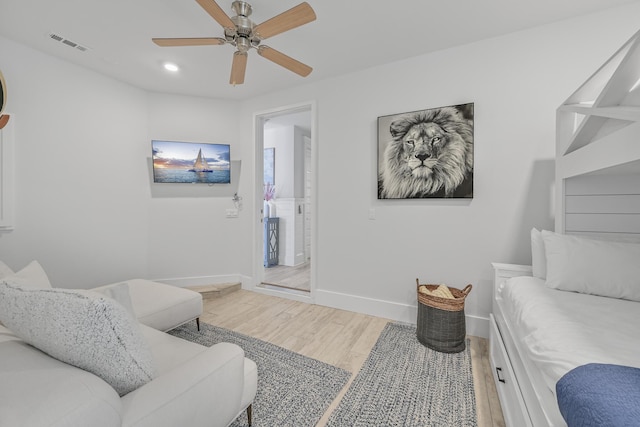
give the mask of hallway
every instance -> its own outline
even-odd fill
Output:
[[[310,261],[293,267],[281,265],[276,265],[265,269],[264,279],[263,283],[276,286],[310,292]]]

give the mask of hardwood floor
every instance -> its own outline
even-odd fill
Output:
[[[297,266],[289,267],[291,266],[277,265],[265,269],[264,278],[264,283],[270,285],[278,286],[286,288],[300,290],[308,292],[310,291],[310,261]]]
[[[310,304],[244,290],[239,290],[215,299],[205,300],[201,321],[236,331],[274,344],[347,370],[353,373],[350,380],[328,409],[317,426],[325,426],[329,416],[346,391],[376,342],[381,331],[389,320],[372,316]],[[505,426],[489,363],[487,340],[470,336],[473,371],[479,427]]]

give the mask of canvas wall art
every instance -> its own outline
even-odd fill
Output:
[[[378,117],[378,199],[445,198],[473,198],[474,157],[474,103],[461,104]]]

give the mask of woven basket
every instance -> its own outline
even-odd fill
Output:
[[[464,309],[464,302],[466,297],[472,289],[472,285],[468,285],[462,290],[450,287],[448,288],[454,297],[453,299],[439,297],[418,292],[418,300],[417,338],[424,346],[437,351],[447,353],[456,353],[462,351],[466,348],[466,323]],[[420,285],[416,278],[417,287],[424,286],[431,291],[435,290],[439,285]]]
[[[459,311],[464,309],[464,304],[466,296],[468,295],[472,288],[471,284],[468,285],[462,290],[457,289],[452,287],[448,287],[451,293],[454,297],[454,299],[444,298],[420,292],[419,291],[420,286],[425,286],[430,291],[435,291],[440,285],[425,284],[427,285],[420,285],[418,279],[416,279],[418,290],[418,302],[443,310],[450,311]]]

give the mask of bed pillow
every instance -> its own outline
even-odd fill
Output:
[[[546,279],[546,259],[544,243],[542,235],[542,232],[534,228],[531,231],[531,241],[532,263],[532,275],[537,278],[544,280]]]
[[[14,274],[14,273],[4,262],[0,261],[0,279]]]
[[[90,372],[101,378],[113,387],[120,396],[127,394],[151,380],[155,376],[151,351],[146,344],[136,322],[131,317],[123,306],[100,294],[88,290],[52,289],[37,289],[22,287],[0,280],[0,320],[15,334],[28,343],[58,360]]]
[[[40,264],[34,260],[22,269],[14,274],[4,277],[3,279],[13,284],[19,285],[24,287],[44,289],[48,289],[52,288],[47,275]]]
[[[640,301],[640,244],[605,241],[565,235],[544,231],[542,233],[544,242],[547,265],[546,285],[551,288],[582,293],[636,301]]]

